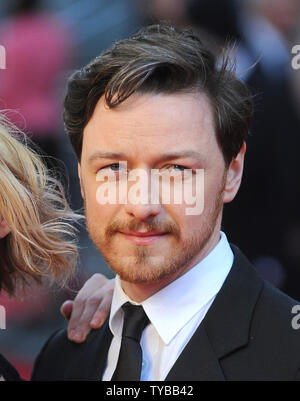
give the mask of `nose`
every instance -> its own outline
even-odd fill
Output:
[[[127,203],[125,206],[126,213],[127,213],[133,217],[141,221],[145,221],[151,217],[153,217],[159,214],[161,209],[161,205],[159,204],[133,204]]]
[[[151,188],[151,182],[150,175],[144,170],[140,169],[136,169],[136,176],[132,176],[132,180],[138,176],[138,182],[136,182],[130,186],[128,184],[128,191],[127,202],[125,205],[125,212],[139,220],[144,221],[159,214],[161,211],[161,207],[160,199],[154,195],[155,188]],[[156,201],[159,199],[159,202]]]

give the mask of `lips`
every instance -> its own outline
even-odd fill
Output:
[[[139,237],[148,237],[150,236],[163,235],[167,233],[163,231],[153,231],[143,232],[135,231],[137,232],[131,231],[121,231],[122,234],[134,236]]]
[[[144,232],[124,231],[120,231],[120,232],[126,239],[130,241],[136,245],[148,245],[158,240],[163,238],[168,234],[167,232],[159,231]]]

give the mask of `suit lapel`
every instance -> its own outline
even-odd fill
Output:
[[[234,253],[234,262],[231,270],[222,287],[202,322],[183,351],[166,378],[166,380],[192,380],[199,381],[226,380],[222,370],[220,360],[230,353],[247,345],[249,341],[249,335],[252,317],[255,309],[255,306],[263,286],[263,282],[247,259],[238,248],[232,245],[232,249]]]
[[[210,343],[205,329],[203,325],[200,325],[172,368],[166,378],[165,381],[224,381],[225,379],[218,360],[215,355]]]
[[[231,245],[234,255],[234,263],[230,272],[203,321],[206,328],[207,334],[217,357],[219,359],[236,350],[248,344],[252,319],[258,299],[263,288],[263,281],[259,276],[252,265],[237,247]]]

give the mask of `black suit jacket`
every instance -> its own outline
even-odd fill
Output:
[[[0,354],[0,381],[4,380],[7,381],[20,381],[22,380],[17,371],[4,357],[4,356]]]
[[[292,329],[292,306],[298,303],[284,294],[260,278],[250,263],[237,247],[232,246],[234,254],[234,263],[230,272],[204,319],[179,357],[166,378],[167,381],[193,380],[200,381],[219,380],[296,380],[300,378],[300,330]],[[32,380],[101,380],[105,367],[108,350],[112,339],[107,320],[101,329],[92,331],[84,343],[78,344],[69,341],[65,330],[58,331],[47,341],[36,361],[32,376]]]

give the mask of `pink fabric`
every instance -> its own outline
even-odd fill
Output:
[[[70,38],[69,33],[59,21],[46,15],[29,15],[16,18],[6,23],[0,31],[0,44],[6,48],[6,70],[0,70],[0,108],[17,109],[25,119],[26,129],[39,136],[55,131],[61,118],[61,94],[57,94],[58,81],[62,73],[67,67],[70,56]],[[24,128],[24,121],[20,115],[11,115],[10,117],[15,124]]]

